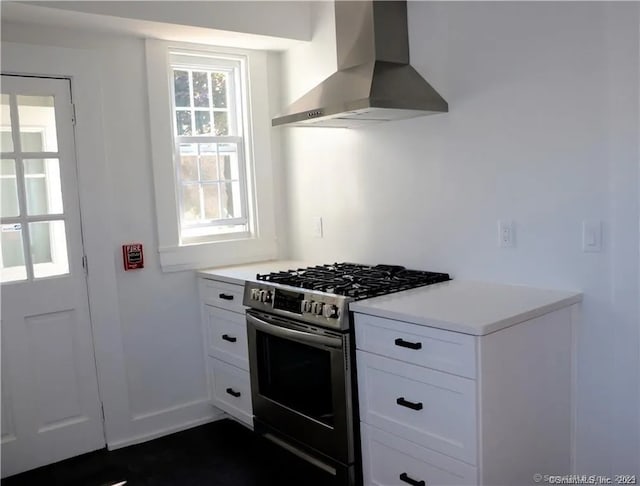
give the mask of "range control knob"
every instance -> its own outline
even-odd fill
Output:
[[[320,302],[315,302],[315,300],[312,304],[312,313],[316,315],[320,316],[324,313],[323,312],[324,303]]]
[[[329,304],[324,306],[324,316],[327,318],[338,318],[339,316],[339,308],[335,305],[329,305]]]
[[[261,290],[259,293],[259,300],[264,303],[268,303],[271,302],[271,291],[265,290]]]
[[[251,294],[250,296],[251,300],[258,301],[260,300],[260,290],[258,289],[251,289]]]
[[[307,300],[303,300],[301,306],[302,312],[305,313],[310,313],[312,308],[312,301]]]

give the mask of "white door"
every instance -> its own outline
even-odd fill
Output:
[[[2,75],[1,92],[0,253],[2,357],[1,442],[2,473],[3,477],[104,447],[105,442],[97,383],[83,254],[76,170],[70,80]]]

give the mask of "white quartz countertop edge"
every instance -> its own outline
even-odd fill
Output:
[[[256,281],[256,274],[265,274],[275,272],[308,267],[314,265],[313,263],[297,260],[274,260],[272,261],[265,261],[245,264],[204,269],[197,271],[197,276],[233,284],[242,285],[247,281]]]
[[[582,301],[582,293],[577,291],[539,289],[524,286],[453,280],[452,281],[351,303],[349,307],[353,312],[473,335],[482,336],[578,303]],[[480,304],[476,298],[465,302],[465,294],[470,297],[475,291],[483,290],[487,301]],[[507,295],[508,304],[502,306],[498,296],[501,292]],[[457,305],[453,300],[458,299]],[[441,306],[439,300],[444,302]]]

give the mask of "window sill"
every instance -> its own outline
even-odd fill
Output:
[[[210,267],[233,265],[275,259],[277,254],[277,247],[275,238],[249,238],[243,239],[220,241],[169,247],[160,247],[159,251],[161,268],[163,272],[173,272]]]

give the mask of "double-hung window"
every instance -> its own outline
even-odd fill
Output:
[[[176,181],[180,224],[180,242],[187,243],[202,241],[214,236],[230,235],[236,237],[240,234],[249,235],[248,199],[245,148],[245,105],[246,91],[243,75],[244,70],[241,59],[215,57],[172,52],[170,57],[173,86],[172,91]]]
[[[151,40],[146,40],[146,49],[151,143],[160,262],[163,270],[169,271],[273,259],[277,253],[275,226],[270,113],[274,111],[269,105],[273,95],[269,93],[269,58],[266,52]]]

